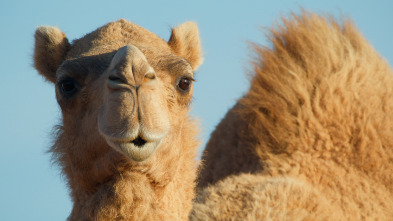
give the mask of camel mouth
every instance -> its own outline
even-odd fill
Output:
[[[133,144],[138,147],[142,147],[148,142],[139,136],[137,138],[130,142]]]
[[[149,158],[154,152],[160,144],[162,140],[158,140],[150,141],[145,139],[140,136],[136,137],[138,138],[123,140],[125,139],[119,140],[121,139],[110,139],[106,138],[107,143],[113,148],[117,151],[128,157],[130,159],[134,161],[140,162],[145,160]]]

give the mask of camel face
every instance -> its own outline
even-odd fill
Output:
[[[150,157],[162,143],[169,143],[168,134],[182,122],[181,118],[186,116],[192,95],[193,70],[201,63],[198,34],[194,23],[186,23],[174,29],[170,41],[166,42],[154,34],[140,27],[126,21],[121,20],[102,27],[80,39],[70,44],[61,31],[55,28],[47,27],[38,28],[36,33],[35,66],[46,79],[55,83],[57,100],[62,109],[64,130],[69,132],[70,138],[78,136],[90,137],[84,141],[89,152],[112,148],[134,161],[143,161]]]
[[[147,61],[143,53],[136,46],[128,45],[119,49],[113,57],[105,75],[104,92],[104,101],[98,116],[98,126],[100,132],[111,147],[127,156],[131,159],[137,161],[142,161],[149,157],[167,134],[170,128],[169,116],[165,99],[162,93],[165,89],[162,82],[158,79],[154,70]]]

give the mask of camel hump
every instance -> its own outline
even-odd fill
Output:
[[[365,124],[384,125],[384,120],[393,121],[389,111],[393,110],[392,89],[392,70],[386,62],[363,37],[350,20],[343,20],[338,22],[331,18],[327,18],[303,11],[301,15],[292,14],[289,19],[282,19],[282,24],[271,30],[268,37],[272,43],[271,49],[252,43],[255,55],[252,61],[253,73],[250,90],[239,102],[242,106],[241,115],[248,122],[251,133],[257,137],[261,144],[262,152],[287,153],[303,148],[320,148],[314,146],[316,140],[323,140],[322,150],[333,148],[339,149],[340,155],[351,154],[351,148],[337,147],[354,138],[354,134],[362,133],[355,128],[366,128]],[[343,141],[336,141],[339,133]],[[382,133],[390,128],[380,128]],[[335,137],[334,141],[329,138]]]
[[[393,153],[393,72],[385,60],[381,58],[362,36],[350,21],[337,22],[328,18],[304,12],[299,16],[293,15],[288,19],[283,19],[282,25],[271,30],[269,37],[272,44],[271,48],[254,45],[255,56],[252,62],[253,72],[250,89],[227,114],[214,131],[206,147],[202,160],[204,164],[200,174],[198,186],[201,190],[194,204],[194,210],[191,214],[191,220],[218,220],[220,215],[224,219],[242,220],[246,219],[259,220],[265,218],[269,220],[292,219],[321,220],[360,219],[364,217],[387,219],[392,216],[393,169],[392,165]],[[298,208],[290,208],[291,214],[285,214],[286,208],[277,208],[286,204],[292,206],[296,204]],[[275,196],[272,203],[258,196]],[[285,200],[277,197],[284,192]],[[273,188],[267,188],[271,183]]]

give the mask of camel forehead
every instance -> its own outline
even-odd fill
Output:
[[[137,47],[148,57],[156,56],[160,56],[164,54],[170,54],[172,53],[170,48],[166,42],[155,34],[131,22],[122,19],[118,21],[109,23],[101,27],[79,39],[73,41],[71,48],[68,54],[68,59],[72,59],[84,56],[93,56],[113,52],[126,45],[133,45]]]

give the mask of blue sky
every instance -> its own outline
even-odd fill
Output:
[[[54,94],[54,87],[42,79],[32,67],[33,39],[35,28],[41,25],[57,26],[66,33],[70,40],[81,37],[110,21],[124,18],[150,30],[165,39],[169,38],[170,28],[190,20],[198,23],[200,30],[205,60],[201,68],[197,71],[192,114],[201,120],[202,132],[201,137],[205,143],[215,126],[227,111],[248,88],[247,74],[250,54],[247,45],[247,40],[268,46],[263,30],[279,22],[279,18],[293,11],[298,12],[300,7],[319,13],[350,17],[373,46],[392,64],[393,60],[393,1],[345,1],[341,0],[319,1],[235,1],[231,3],[227,1],[202,0],[194,1],[133,1],[129,0],[99,1],[56,1],[52,0],[22,1],[18,0],[10,1],[0,0],[0,76],[0,141],[0,220],[65,220],[72,208],[67,188],[58,168],[50,164],[50,155],[46,153],[51,143],[51,127],[59,122],[60,116]]]

